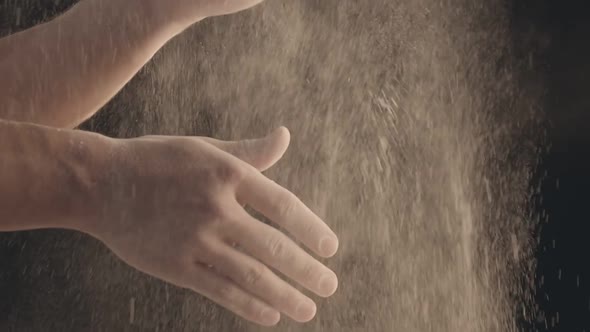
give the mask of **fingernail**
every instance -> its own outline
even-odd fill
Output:
[[[332,275],[328,274],[321,276],[319,283],[320,290],[323,296],[330,296],[334,294],[338,286],[338,282],[336,277]]]
[[[307,302],[302,302],[297,306],[296,311],[297,316],[301,321],[306,322],[311,320],[315,316],[317,308],[316,307],[315,303],[305,301]]]
[[[331,256],[335,254],[337,252],[338,248],[338,241],[332,237],[328,236],[326,236],[320,240],[319,247],[321,253],[326,256]]]
[[[261,315],[261,317],[265,325],[274,325],[278,323],[280,319],[280,313],[274,310],[268,309],[263,309]]]

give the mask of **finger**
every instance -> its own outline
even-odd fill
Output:
[[[301,322],[307,322],[314,318],[317,309],[314,302],[279,277],[263,264],[255,259],[227,245],[224,245],[219,247],[212,256],[211,262],[214,262],[215,269],[226,275],[235,283],[250,293],[264,301],[274,308],[284,313],[296,321]]]
[[[328,226],[293,194],[289,191],[263,175],[257,172],[251,172],[242,183],[237,190],[237,200],[248,205],[264,215],[275,223],[284,228],[296,238],[319,255],[325,257],[331,257],[337,252],[338,246],[338,240],[336,236]]]
[[[194,268],[194,280],[191,289],[199,293],[241,317],[249,321],[265,326],[274,326],[280,321],[280,313],[261,300],[245,291],[229,279],[218,274],[213,270],[201,264],[195,264]]]
[[[229,153],[252,166],[262,172],[271,167],[282,158],[289,145],[290,139],[290,135],[288,129],[284,127],[280,127],[265,137],[256,139],[236,141],[223,141],[206,137],[199,138],[224,151]]]
[[[242,210],[243,214],[240,221],[231,230],[231,241],[236,242],[247,252],[255,258],[281,272],[286,276],[320,296],[327,297],[333,295],[338,286],[338,280],[336,274],[305,251],[284,234],[276,229],[259,221],[251,216],[246,211]]]
[[[255,6],[264,1],[262,0],[254,0],[230,1],[226,0],[221,2],[217,1],[213,1],[214,4],[211,9],[206,7],[201,9],[209,13],[207,16],[209,17],[221,15],[225,15],[239,12]]]

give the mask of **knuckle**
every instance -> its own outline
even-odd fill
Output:
[[[208,199],[204,199],[199,202],[195,204],[198,211],[199,217],[203,222],[205,226],[214,226],[218,225],[223,224],[228,220],[228,209],[222,204],[221,199],[217,198],[212,198]]]
[[[224,211],[222,207],[215,203],[211,203],[210,205],[205,208],[204,215],[206,223],[206,225],[219,225],[224,223],[225,221]]]
[[[294,212],[297,206],[298,200],[292,193],[288,192],[284,194],[277,200],[278,204],[278,211],[279,215],[281,218],[285,218],[293,215]]]
[[[272,258],[281,258],[285,256],[286,246],[285,241],[282,239],[278,237],[274,237],[269,240],[268,245],[268,249],[269,253]]]
[[[238,218],[235,217],[235,211],[231,204],[228,204],[228,201],[222,192],[221,194],[217,194],[212,197],[200,199],[196,202],[191,203],[190,207],[192,214],[186,217],[189,221],[190,224],[189,229],[194,236],[202,236],[206,237],[211,236],[211,232],[218,234],[218,232],[233,226]]]
[[[239,162],[235,161],[226,161],[228,162],[223,162],[218,166],[214,169],[214,175],[217,180],[223,184],[228,184],[233,185],[238,184],[243,181],[246,175],[246,168],[242,166]]]
[[[248,297],[244,302],[244,308],[247,313],[251,316],[255,317],[260,316],[260,314],[261,310],[259,308],[260,306],[258,302],[255,298],[254,296],[248,296]]]
[[[302,270],[302,277],[305,281],[309,282],[313,282],[313,281],[318,279],[320,274],[317,268],[312,264],[307,264]]]
[[[210,239],[219,235],[219,230],[223,229],[225,225],[225,221],[220,217],[209,217],[199,222],[199,225],[194,228],[196,228],[193,232],[195,239],[204,244],[209,242]]]
[[[197,254],[203,259],[209,261],[213,261],[219,257],[221,244],[219,238],[214,234],[205,231],[197,234],[194,239],[189,245],[190,247],[186,250],[194,255]]]
[[[228,282],[226,282],[218,285],[214,290],[214,295],[223,300],[234,300],[237,294],[237,287]]]
[[[321,232],[322,231],[318,230],[318,226],[316,223],[308,222],[303,227],[304,236],[314,238],[318,236],[318,234],[321,234]]]
[[[267,269],[264,265],[260,264],[256,264],[248,269],[245,273],[244,280],[248,285],[254,286],[258,285],[266,274],[267,273]]]

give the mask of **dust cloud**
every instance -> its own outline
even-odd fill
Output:
[[[342,241],[339,255],[325,263],[340,275],[339,291],[329,300],[318,299],[318,317],[304,326],[283,319],[276,331],[449,331],[518,331],[520,321],[533,320],[532,284],[535,217],[529,206],[531,176],[537,161],[539,90],[522,87],[521,79],[529,64],[513,53],[508,10],[503,1],[360,0],[271,0],[242,14],[206,20],[171,42],[86,128],[119,137],[132,137],[147,134],[208,135],[223,139],[241,139],[263,135],[279,125],[287,126],[292,132],[292,144],[284,159],[266,174],[295,193],[336,231]],[[220,331],[261,331],[195,294],[168,286],[129,269],[95,241],[75,234],[60,240],[77,246],[67,278],[75,292],[78,320],[44,321],[45,326],[88,327],[93,330]]]

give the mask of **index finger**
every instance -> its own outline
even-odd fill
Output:
[[[238,189],[237,194],[240,200],[259,212],[278,225],[284,228],[298,240],[303,243],[314,252],[323,257],[331,257],[337,252],[338,246],[338,238],[325,222],[314,213],[295,195],[275,182],[269,179],[259,172],[254,170],[247,176]]]

